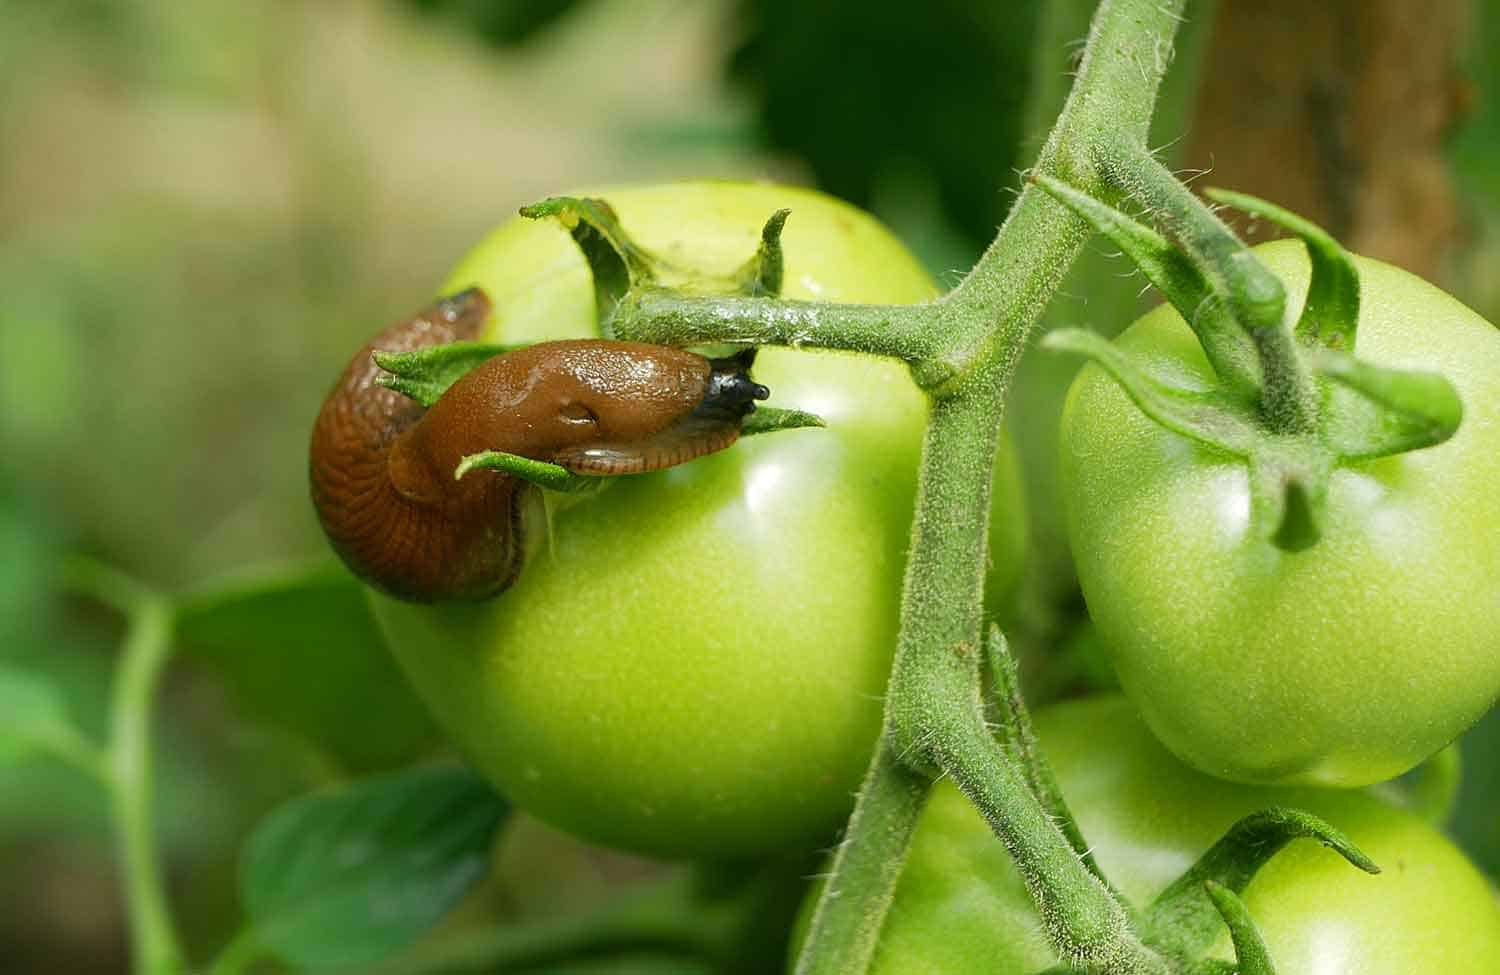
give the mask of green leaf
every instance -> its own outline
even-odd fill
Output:
[[[372,356],[376,364],[388,374],[376,377],[376,383],[406,396],[429,408],[460,378],[485,361],[520,347],[464,341],[400,352],[375,351]]]
[[[744,417],[741,427],[741,436],[749,436],[794,429],[827,427],[825,421],[818,415],[800,410],[758,406],[755,411]]]
[[[1148,375],[1120,348],[1101,336],[1083,329],[1063,328],[1048,333],[1040,343],[1046,348],[1085,355],[1114,379],[1134,403],[1152,420],[1167,429],[1206,445],[1237,456],[1249,456],[1261,438],[1249,423],[1218,397],[1168,386]]]
[[[1196,958],[1217,939],[1223,918],[1204,887],[1209,881],[1236,893],[1243,891],[1260,868],[1287,844],[1297,838],[1314,839],[1343,856],[1349,863],[1371,874],[1378,873],[1380,868],[1356,847],[1348,837],[1318,817],[1298,810],[1276,807],[1249,815],[1235,824],[1212,848],[1156,898],[1145,914],[1146,923],[1155,935],[1154,943],[1168,946],[1179,958]]]
[[[521,478],[544,488],[562,493],[585,493],[601,489],[606,482],[606,478],[575,474],[562,466],[500,451],[485,451],[463,457],[455,470],[455,479],[460,479],[475,470],[489,470]]]
[[[216,671],[224,680],[234,704],[246,717],[290,732],[322,750],[349,771],[364,772],[390,768],[432,751],[441,739],[431,719],[396,666],[368,608],[364,586],[332,559],[301,564],[261,567],[183,597],[175,629],[186,660]]]
[[[1332,236],[1312,222],[1273,203],[1250,195],[1218,188],[1209,188],[1203,192],[1212,200],[1232,206],[1252,215],[1269,219],[1300,237],[1306,246],[1311,264],[1311,275],[1308,291],[1296,329],[1297,338],[1309,343],[1317,343],[1336,351],[1353,352],[1355,344],[1360,300],[1360,282],[1357,268],[1352,258]]]
[[[735,275],[743,294],[750,297],[776,297],[781,293],[784,270],[784,256],[780,238],[786,220],[791,211],[785,207],[774,212],[763,227],[760,245],[756,253]]]
[[[604,200],[592,198],[554,197],[520,208],[520,215],[533,219],[555,217],[568,229],[583,253],[592,273],[595,291],[597,320],[603,334],[607,335],[607,326],[621,298],[633,287],[654,282],[659,261],[634,242],[621,226],[613,208]]]
[[[340,790],[298,798],[275,810],[252,834],[242,855],[240,892],[257,943],[293,965],[316,968],[367,965],[408,946],[440,920],[487,871],[491,842],[509,807],[482,779],[466,768],[446,765],[423,767],[363,782]]]
[[[95,774],[104,775],[104,760],[102,754],[70,720],[65,702],[57,686],[45,676],[0,663],[0,764],[17,763],[36,756],[47,755],[78,765]]]
[[[1316,372],[1353,394],[1334,398],[1325,411],[1325,436],[1343,460],[1371,459],[1434,446],[1451,438],[1461,424],[1464,406],[1451,382],[1438,373],[1387,368],[1368,363],[1343,353],[1325,351],[1315,359]]]
[[[1210,879],[1205,885],[1207,894],[1229,929],[1236,956],[1238,975],[1276,975],[1269,953],[1246,907],[1234,891]]]

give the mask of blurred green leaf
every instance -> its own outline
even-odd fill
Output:
[[[310,967],[367,965],[409,945],[436,923],[487,870],[491,842],[509,806],[474,772],[456,765],[422,767],[368,781],[336,791],[297,798],[272,813],[251,836],[242,856],[241,895],[257,943],[292,964]]]
[[[325,559],[314,563],[258,569],[183,599],[176,629],[187,659],[198,661],[222,675],[234,702],[247,717],[290,731],[322,750],[351,772],[388,769],[431,751],[440,739],[432,720],[394,663],[367,607],[363,586],[338,564]]]
[[[44,624],[47,615],[50,577],[53,555],[50,519],[8,488],[9,476],[0,469],[0,552],[5,554],[0,561],[0,658],[17,658],[35,652],[48,642],[43,638]]]
[[[58,688],[43,675],[0,664],[0,763],[19,761],[40,753],[52,753],[73,748],[82,741],[82,736],[69,719],[63,698]]]

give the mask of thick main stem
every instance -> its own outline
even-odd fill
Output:
[[[917,772],[950,774],[978,807],[1010,851],[1064,960],[1110,973],[1162,972],[1165,964],[1133,937],[1123,907],[1085,866],[1027,787],[1022,773],[990,736],[981,705],[982,600],[991,477],[1005,395],[1027,337],[1088,234],[1082,221],[1028,185],[990,248],[960,286],[934,308],[934,324],[941,325],[952,379],[936,391],[921,463],[917,507],[902,603],[900,636],[887,700],[886,733],[901,759]],[[1096,15],[1078,78],[1036,166],[1090,192],[1103,191],[1099,159],[1123,148],[1144,147],[1156,93],[1167,66],[1184,0],[1104,0]],[[893,893],[884,886],[858,892],[869,911],[839,910],[860,924],[824,924],[815,930],[807,951],[859,961],[871,912],[882,913]],[[837,862],[828,888],[846,896],[844,871]],[[834,918],[826,892],[818,908],[819,921]],[[861,797],[862,814],[873,816],[872,797]],[[896,876],[874,878],[894,886]]]
[[[989,511],[990,477],[1004,402],[993,386],[977,384],[978,388],[935,403],[925,440],[912,551],[908,564],[900,635],[888,701],[887,728],[902,756],[919,767],[930,764],[950,776],[976,805],[1010,852],[1060,955],[1071,965],[1110,972],[1164,972],[1160,960],[1133,937],[1124,908],[1083,862],[1027,784],[1023,770],[1005,754],[985,722],[981,692],[981,622],[987,526],[970,531],[976,513]]]

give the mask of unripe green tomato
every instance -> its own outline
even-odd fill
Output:
[[[1362,791],[1246,786],[1208,777],[1180,763],[1155,740],[1124,697],[1107,696],[1058,705],[1038,715],[1037,730],[1069,806],[1106,877],[1134,904],[1144,908],[1241,817],[1275,805],[1312,811],[1345,833],[1384,869],[1377,876],[1365,874],[1314,841],[1294,841],[1265,864],[1242,895],[1280,973],[1287,975],[1492,975],[1500,955],[1500,911],[1486,880],[1448,840],[1417,817]],[[1059,963],[1008,853],[973,806],[949,782],[942,782],[924,808],[883,929],[872,975],[1034,975]],[[1234,957],[1226,929],[1209,954],[1230,961]]]
[[[773,391],[770,405],[804,409],[823,416],[828,426],[745,438],[730,449],[665,471],[621,479],[601,494],[552,513],[550,533],[511,589],[487,604],[422,606],[374,596],[376,612],[401,664],[439,720],[473,761],[517,804],[552,824],[606,845],[667,857],[730,857],[826,843],[849,808],[881,722],[881,701],[893,649],[926,402],[902,364],[849,354],[765,348],[755,362],[754,377]],[[910,304],[935,296],[935,286],[916,260],[872,217],[820,193],[771,184],[685,183],[601,191],[635,241],[679,266],[727,273],[755,253],[762,224],[779,207],[792,209],[783,235],[787,299]],[[517,220],[501,226],[457,267],[443,291],[480,284],[495,302],[491,340],[515,343],[595,334],[594,294],[588,268],[568,233],[554,222]],[[997,468],[991,588],[1009,590],[1017,575],[1023,548],[1020,489],[1008,446]]]
[[[1500,332],[1459,302],[1413,275],[1377,261],[1356,258],[1363,286],[1355,354],[1378,365],[1440,372],[1456,386],[1465,412],[1456,436],[1438,446],[1340,468],[1331,475],[1322,538],[1303,552],[1284,552],[1257,538],[1251,528],[1247,467],[1243,460],[1214,452],[1152,423],[1100,369],[1086,366],[1069,394],[1062,429],[1062,484],[1069,534],[1089,612],[1113,657],[1122,685],[1157,735],[1181,758],[1205,772],[1238,781],[1359,786],[1400,775],[1449,743],[1488,709],[1500,691],[1500,367]],[[1117,341],[1162,379],[1186,388],[1205,389],[1213,375],[1200,347],[1176,311],[1164,305],[1135,322]],[[1299,311],[1310,273],[1302,244],[1279,242],[1255,248],[1257,256],[1286,283],[1291,313]]]

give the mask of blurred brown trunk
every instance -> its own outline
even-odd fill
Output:
[[[1451,178],[1442,156],[1442,142],[1471,97],[1458,68],[1458,55],[1473,14],[1469,0],[1334,0],[1319,4],[1301,0],[1220,0],[1184,164],[1211,171],[1203,181],[1264,196],[1315,220],[1356,251],[1384,259],[1428,277],[1436,276],[1461,230]],[[1249,235],[1258,239],[1278,235],[1264,224]]]

